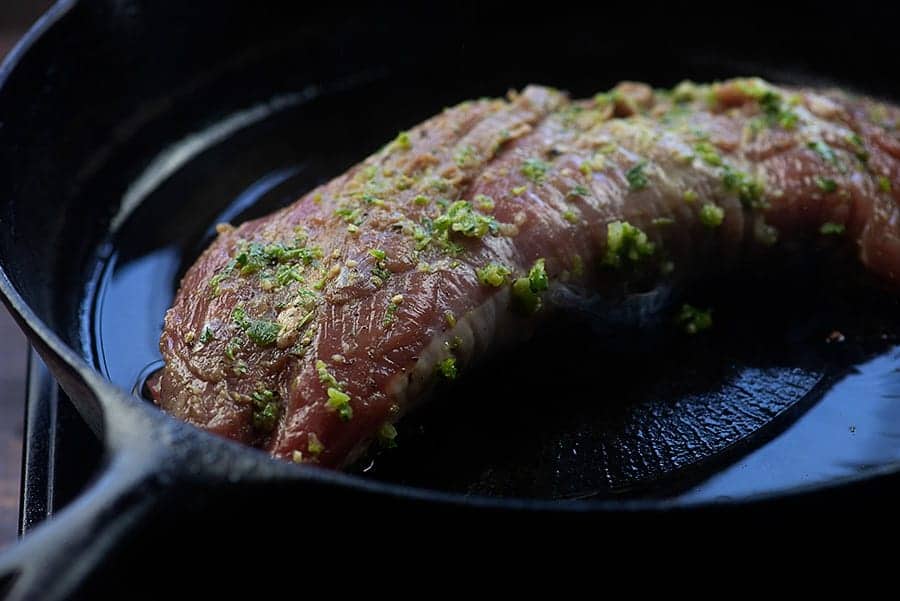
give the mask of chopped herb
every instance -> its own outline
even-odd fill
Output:
[[[845,140],[854,147],[854,153],[859,160],[864,163],[868,161],[869,155],[863,140],[858,134],[854,133],[845,137]]]
[[[541,306],[541,298],[531,289],[528,278],[519,278],[513,282],[512,289],[513,299],[516,307],[522,312],[527,315],[537,312]]]
[[[686,333],[693,335],[712,327],[712,312],[710,309],[702,310],[688,304],[683,304],[676,320]]]
[[[339,388],[339,384],[335,377],[328,371],[326,362],[318,359],[315,364],[319,381],[329,387]]]
[[[845,233],[845,225],[831,222],[826,222],[820,227],[819,232],[824,235],[839,235]]]
[[[546,272],[544,259],[541,258],[536,261],[530,270],[527,277],[518,278],[513,282],[512,289],[512,294],[514,303],[519,310],[527,315],[535,313],[541,308],[542,304],[540,294],[548,289],[549,285],[549,280]]]
[[[413,198],[413,204],[420,206],[424,206],[429,204],[430,200],[427,196],[419,194]]]
[[[382,446],[386,448],[395,448],[397,444],[395,440],[398,434],[396,428],[391,424],[386,422],[378,429],[378,438]]]
[[[441,361],[438,365],[438,372],[444,377],[449,380],[455,379],[458,375],[458,371],[455,357],[451,356]]]
[[[590,176],[592,173],[592,169],[591,165],[587,162],[582,162],[579,166],[579,170],[582,174],[586,176]]]
[[[249,320],[245,311],[242,306],[238,306],[233,309],[232,314],[232,321],[243,329],[249,326]]]
[[[476,274],[480,283],[488,286],[499,287],[505,284],[509,275],[512,273],[508,267],[500,263],[492,262],[486,266],[476,270]]]
[[[672,99],[678,103],[682,103],[690,101],[694,99],[698,92],[699,86],[692,81],[684,80],[672,89]]]
[[[468,237],[482,237],[488,233],[496,233],[499,229],[499,225],[495,219],[481,214],[473,210],[471,204],[465,201],[456,201],[449,206],[446,212],[433,221],[434,230],[447,233],[456,232]]]
[[[799,121],[799,116],[794,112],[786,110],[781,110],[777,115],[775,120],[784,130],[791,130],[795,129],[797,124]]]
[[[294,281],[299,282],[304,282],[303,278],[295,267],[288,265],[280,265],[276,273],[275,279],[278,284],[282,286],[285,286]]]
[[[408,189],[412,187],[415,182],[415,180],[405,175],[401,174],[395,181],[395,189],[400,191]]]
[[[527,186],[519,186],[511,189],[511,193],[515,196],[519,196],[524,193],[527,189]]]
[[[578,214],[574,211],[570,209],[566,209],[562,214],[562,217],[568,222],[574,224],[578,224],[579,220]]]
[[[586,186],[580,185],[576,185],[569,193],[569,195],[575,195],[585,197],[590,195],[590,190]]]
[[[705,226],[711,228],[715,228],[721,225],[724,219],[724,210],[720,207],[712,203],[706,203],[701,207],[699,215],[701,223]]]
[[[209,326],[204,326],[200,335],[199,340],[202,344],[206,344],[215,339],[215,334]]]
[[[396,319],[396,313],[399,307],[399,303],[396,303],[392,301],[388,303],[382,322],[383,326],[388,326],[392,324]]]
[[[428,188],[440,192],[446,192],[450,187],[449,183],[442,178],[433,178],[427,184]]]
[[[540,183],[544,181],[550,168],[549,164],[537,158],[529,158],[523,162],[521,169],[521,173],[527,177],[532,181],[536,183]]]
[[[458,167],[462,168],[474,165],[477,161],[476,149],[473,147],[468,145],[456,151],[454,155],[454,160]]]
[[[634,263],[645,257],[652,255],[655,249],[655,245],[649,241],[647,236],[643,231],[627,222],[615,221],[607,224],[607,248],[604,263],[611,266],[618,267],[626,259]]]
[[[250,326],[245,329],[248,338],[260,346],[269,346],[275,343],[281,327],[278,323],[264,320],[255,319],[250,322]]]
[[[381,261],[385,260],[387,256],[385,251],[377,248],[373,248],[368,250],[368,254],[375,258],[376,260]]]
[[[481,211],[490,212],[494,210],[495,206],[494,200],[489,196],[480,194],[475,196],[474,201],[475,206]]]
[[[341,207],[334,210],[334,214],[344,219],[344,221],[349,223],[352,225],[359,225],[362,220],[362,212],[360,208],[353,209],[346,207]]]
[[[263,433],[268,433],[273,430],[277,422],[280,412],[277,396],[273,391],[266,389],[252,393],[251,398],[253,402],[254,408],[252,416],[252,421],[254,429]]]
[[[347,232],[351,234],[355,234],[359,232],[359,227],[355,224],[352,223],[347,225]]]
[[[353,415],[353,411],[350,402],[351,396],[333,386],[327,389],[328,400],[326,404],[328,407],[337,411],[339,416],[342,421],[349,421]]]
[[[542,292],[547,290],[549,286],[549,282],[545,267],[545,262],[543,258],[537,260],[529,271],[528,278],[531,290],[537,293]]]
[[[268,433],[272,431],[277,423],[280,411],[278,405],[274,403],[267,403],[263,408],[254,410],[252,416],[252,421],[254,429],[264,433]]]
[[[452,328],[457,324],[456,316],[449,310],[444,312],[444,318],[448,326]]]
[[[822,141],[818,141],[814,142],[810,142],[806,145],[823,159],[833,164],[837,165],[837,157],[833,149],[826,143]]]
[[[236,336],[231,339],[226,346],[225,350],[225,354],[228,359],[234,361],[237,353],[245,342],[241,337]]]
[[[381,206],[381,207],[385,206],[385,201],[369,193],[364,193],[361,198],[366,204],[370,205]]]
[[[239,273],[244,276],[258,272],[269,264],[269,258],[266,254],[262,245],[256,243],[252,243],[239,252],[235,257],[236,266],[239,268]]]
[[[884,192],[888,192],[888,193],[892,191],[892,183],[890,179],[885,176],[879,176],[878,178],[879,188]]]
[[[315,365],[320,382],[326,387],[326,392],[328,397],[327,406],[338,411],[339,415],[343,421],[347,421],[352,418],[352,408],[350,405],[350,396],[343,391],[341,385],[333,375],[328,371],[326,363],[321,360],[317,360]]]
[[[739,200],[746,206],[756,208],[763,206],[762,198],[764,193],[764,187],[760,182],[746,173],[725,165],[723,169],[722,180],[726,190],[737,193]]]
[[[315,433],[311,432],[308,434],[307,451],[313,455],[318,455],[322,453],[325,449],[324,445],[319,439]]]
[[[212,296],[218,296],[221,292],[219,284],[231,275],[236,265],[236,261],[233,259],[215,275],[211,277],[208,283]]]
[[[394,141],[394,145],[398,148],[405,150],[409,150],[412,146],[409,134],[405,132],[400,132]]]
[[[713,166],[718,167],[723,165],[723,161],[718,151],[714,146],[707,142],[700,142],[695,145],[694,149],[697,155],[707,164]]]
[[[699,198],[696,192],[692,190],[686,190],[683,195],[684,201],[688,203],[693,203]]]
[[[672,225],[676,222],[673,218],[669,217],[659,217],[653,219],[651,223],[655,226],[659,227],[663,227]]]
[[[631,190],[639,190],[645,188],[648,184],[648,178],[644,172],[647,162],[645,161],[640,161],[626,172],[625,176]]]
[[[749,94],[756,99],[770,124],[776,124],[787,130],[793,130],[800,119],[797,114],[785,108],[781,95],[772,90],[767,88],[760,84],[755,92]]]
[[[247,335],[250,340],[261,346],[269,346],[274,344],[280,331],[281,327],[278,323],[266,320],[249,318],[243,308],[239,306],[232,311],[232,319]]]
[[[615,101],[616,97],[616,93],[614,90],[613,92],[599,93],[594,96],[594,101],[596,105],[600,108],[606,108]]]
[[[817,177],[816,180],[816,185],[822,190],[827,193],[835,192],[838,188],[837,184],[834,180],[829,178]]]

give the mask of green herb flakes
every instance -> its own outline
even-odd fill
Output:
[[[529,271],[527,277],[517,278],[512,285],[512,295],[514,306],[522,313],[529,315],[539,311],[542,305],[540,294],[549,288],[549,280],[546,272],[544,259],[538,259]]]
[[[339,384],[334,376],[329,371],[325,362],[321,360],[317,360],[315,365],[316,367],[318,377],[321,383],[329,387],[334,387],[339,389]]]
[[[324,444],[320,440],[314,432],[309,432],[307,439],[307,449],[310,454],[317,456],[321,454],[325,449]]]
[[[694,146],[695,153],[706,163],[711,166],[718,167],[723,166],[723,160],[717,149],[711,144],[707,142],[699,142]]]
[[[822,141],[817,141],[813,142],[810,142],[806,145],[824,160],[837,166],[837,156],[833,149],[826,143]]]
[[[455,232],[467,237],[482,237],[488,233],[496,233],[499,229],[499,225],[493,217],[486,216],[474,210],[469,202],[463,201],[455,201],[448,207],[446,212],[434,220],[432,224],[435,231],[448,233]]]
[[[607,224],[607,250],[603,262],[609,266],[618,267],[626,260],[635,263],[653,254],[656,246],[649,241],[647,236],[643,231],[627,222],[615,221]]]
[[[492,262],[484,267],[476,269],[476,274],[480,283],[487,286],[499,287],[505,284],[509,275],[512,273],[508,267],[500,263]]]
[[[349,421],[353,415],[353,411],[350,402],[351,396],[335,387],[329,387],[327,390],[328,399],[326,403],[328,407],[337,411],[339,416],[342,421]]]
[[[831,193],[836,191],[838,187],[836,181],[829,178],[817,177],[815,181],[818,188],[827,193]]]
[[[699,216],[701,223],[705,226],[711,228],[715,228],[720,226],[724,219],[724,209],[712,203],[706,203],[700,208]]]
[[[438,372],[445,378],[449,380],[454,380],[458,375],[458,371],[455,357],[450,356],[438,363]]]
[[[824,235],[842,235],[845,231],[845,226],[842,224],[831,222],[826,222],[819,227],[819,232]]]
[[[764,188],[761,182],[746,173],[725,165],[723,169],[722,179],[725,189],[731,192],[735,192],[742,203],[746,206],[754,208],[758,208],[764,206],[763,198]]]
[[[254,407],[252,418],[252,423],[255,430],[261,433],[267,434],[274,430],[280,414],[280,407],[278,403],[278,399],[275,393],[267,389],[254,392],[251,397]]]
[[[529,158],[522,163],[521,170],[522,174],[535,183],[542,183],[545,179],[547,174],[551,168],[549,164],[537,158]]]
[[[477,162],[477,153],[474,147],[468,145],[457,150],[454,155],[454,161],[458,167],[463,168],[474,166]]]
[[[713,323],[712,318],[712,312],[710,309],[704,310],[699,309],[689,304],[683,304],[676,319],[677,324],[688,334],[693,335],[711,328]]]
[[[276,341],[281,328],[278,323],[264,320],[255,319],[250,321],[250,325],[245,330],[249,339],[260,346],[272,346]]]
[[[394,146],[402,150],[409,150],[412,146],[410,138],[409,133],[404,131],[405,132],[400,132],[394,141]]]
[[[648,179],[644,171],[648,162],[645,161],[641,161],[626,171],[625,176],[631,190],[635,191],[647,187],[648,183]]]
[[[481,194],[477,194],[474,199],[474,204],[477,209],[484,212],[489,212],[493,211],[495,207],[495,203],[493,199],[489,196]]]
[[[398,433],[395,427],[390,423],[385,422],[379,429],[377,435],[380,444],[385,448],[395,448],[397,445],[396,440]]]

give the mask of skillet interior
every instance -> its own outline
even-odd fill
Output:
[[[726,31],[686,12],[676,30],[667,18],[643,20],[637,30],[594,29],[584,13],[542,15],[539,24],[523,15],[492,15],[470,6],[452,13],[378,8],[374,14],[314,15],[269,4],[265,8],[197,2],[184,7],[126,1],[74,7],[65,23],[31,50],[29,60],[45,67],[6,84],[18,93],[0,97],[2,181],[7,188],[0,215],[8,227],[0,234],[0,250],[8,276],[32,308],[71,347],[125,388],[131,387],[145,361],[177,277],[208,239],[208,228],[239,195],[258,184],[266,189],[260,201],[242,214],[259,214],[351,165],[396,132],[447,105],[469,97],[499,94],[532,81],[558,85],[582,97],[629,77],[667,87],[685,77],[706,80],[738,74],[760,74],[778,80],[828,80],[876,94],[900,97],[870,58],[892,51],[889,36],[874,31],[850,48],[821,45],[828,32],[842,31],[845,24],[824,14],[808,19],[802,32],[787,18],[771,24],[765,45],[750,25],[732,21]],[[541,440],[538,451],[528,445],[552,388],[539,388],[522,406],[532,422],[503,422],[517,408],[485,411],[484,427],[467,429],[457,421],[436,435],[417,437],[414,428],[451,419],[454,409],[445,402],[409,426],[410,452],[382,459],[374,472],[385,479],[461,491],[554,497],[637,488],[712,454],[687,446],[675,464],[636,466],[603,456],[622,442],[592,439],[586,463],[546,451],[561,440]],[[554,364],[584,391],[631,395],[628,378],[641,378],[640,362],[690,350],[716,375],[737,362],[759,371],[752,376],[763,414],[731,429],[746,435],[784,413],[772,434],[814,404],[818,383],[866,357],[885,351],[885,344],[862,345],[839,355],[800,344],[770,356],[758,349],[701,350],[684,342],[652,341],[648,344],[674,344],[653,355],[641,344],[625,360],[596,350],[597,357],[630,375],[613,383],[584,377],[592,363]],[[299,103],[255,128],[257,138],[234,136],[153,187],[147,173],[166,173],[169,158],[201,142],[198,131],[213,137],[237,115],[253,118],[253,111],[274,98],[279,106]],[[510,433],[524,454],[508,456],[487,475],[478,458],[496,450]],[[605,413],[588,413],[595,432],[615,423],[624,429],[632,398]],[[545,357],[531,351],[510,358],[505,367],[527,374],[546,368]],[[587,482],[542,478],[559,467],[604,476]],[[638,428],[624,446],[638,457],[656,444]],[[458,395],[492,391],[487,377],[473,380]],[[604,9],[602,22],[634,23],[633,16]],[[677,381],[678,368],[652,366],[651,375]],[[768,342],[783,339],[791,319],[773,325]],[[847,326],[881,333],[885,325],[876,320]],[[463,453],[447,452],[473,431],[477,434]],[[554,426],[559,433],[582,434],[564,419]],[[123,197],[138,202],[135,212],[121,213]],[[572,339],[544,339],[549,350]],[[831,317],[847,315],[846,305],[838,302]],[[728,330],[719,341],[757,328]],[[684,392],[695,396],[710,392],[701,385]],[[716,452],[746,438],[731,436]],[[408,459],[431,451],[425,464]],[[719,392],[719,401],[734,401],[739,397]],[[802,304],[783,315],[803,315]],[[774,368],[770,381],[758,370]],[[671,390],[646,393],[671,398]],[[515,472],[525,457],[527,469]],[[889,393],[895,382],[882,382]],[[245,147],[227,146],[243,139]]]

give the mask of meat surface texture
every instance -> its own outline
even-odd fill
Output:
[[[392,424],[442,380],[458,377],[484,356],[528,333],[561,309],[552,300],[558,290],[568,298],[622,293],[664,283],[681,285],[715,271],[728,270],[750,255],[805,252],[830,246],[893,289],[900,279],[900,232],[897,203],[900,186],[900,112],[892,106],[842,92],[783,88],[753,78],[708,85],[683,83],[671,90],[655,91],[643,84],[625,83],[590,100],[572,101],[561,91],[533,85],[507,98],[465,102],[403,133],[364,162],[274,214],[238,226],[220,225],[218,237],[185,275],[159,341],[166,366],[151,388],[162,409],[196,426],[294,461],[341,468],[356,459],[374,441],[391,446],[397,433]]]

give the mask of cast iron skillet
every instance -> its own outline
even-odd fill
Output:
[[[835,16],[803,14],[802,26],[782,7],[762,36],[751,20],[723,19],[680,8],[678,17],[614,9],[493,12],[476,4],[337,10],[284,3],[105,1],[83,2],[61,1],[43,18],[2,67],[0,95],[0,284],[8,307],[106,449],[106,467],[82,497],[0,559],[0,589],[14,598],[97,594],[140,572],[141,560],[157,562],[154,578],[141,580],[139,593],[153,595],[206,559],[242,555],[279,539],[310,542],[321,555],[348,546],[342,536],[364,541],[383,537],[385,524],[426,519],[433,529],[455,517],[475,524],[606,523],[702,513],[768,515],[814,506],[884,508],[897,501],[897,464],[888,464],[826,486],[797,487],[791,493],[687,504],[652,496],[601,495],[588,499],[508,498],[392,483],[390,466],[381,480],[285,464],[177,423],[131,393],[131,383],[116,376],[117,365],[128,364],[128,335],[141,336],[143,321],[103,317],[95,305],[110,284],[111,259],[125,260],[135,248],[163,248],[178,240],[176,265],[183,270],[208,239],[195,233],[222,216],[217,181],[227,190],[232,171],[217,168],[215,155],[200,166],[211,205],[197,203],[192,180],[178,180],[177,158],[212,141],[222,141],[261,115],[309,102],[309,140],[294,131],[287,154],[312,145],[318,150],[286,171],[274,173],[266,162],[284,149],[243,150],[248,170],[302,187],[339,173],[395,133],[448,104],[471,96],[499,94],[532,81],[555,84],[582,96],[627,78],[670,85],[687,76],[702,80],[744,73],[796,80],[796,74],[849,84],[872,94],[900,98],[895,82],[884,78],[877,57],[897,54],[891,17],[865,10],[864,31],[850,46],[821,43],[844,37],[847,25]],[[804,411],[828,376],[823,370],[775,412],[786,420]],[[159,279],[139,280],[135,306],[144,298],[169,298],[179,272],[168,273],[162,293]],[[258,207],[239,203],[228,219],[257,214],[286,199],[272,196],[273,183]],[[160,186],[170,186],[167,202],[149,202]],[[264,556],[269,567],[285,560],[274,553]],[[772,385],[790,386],[778,371]]]

